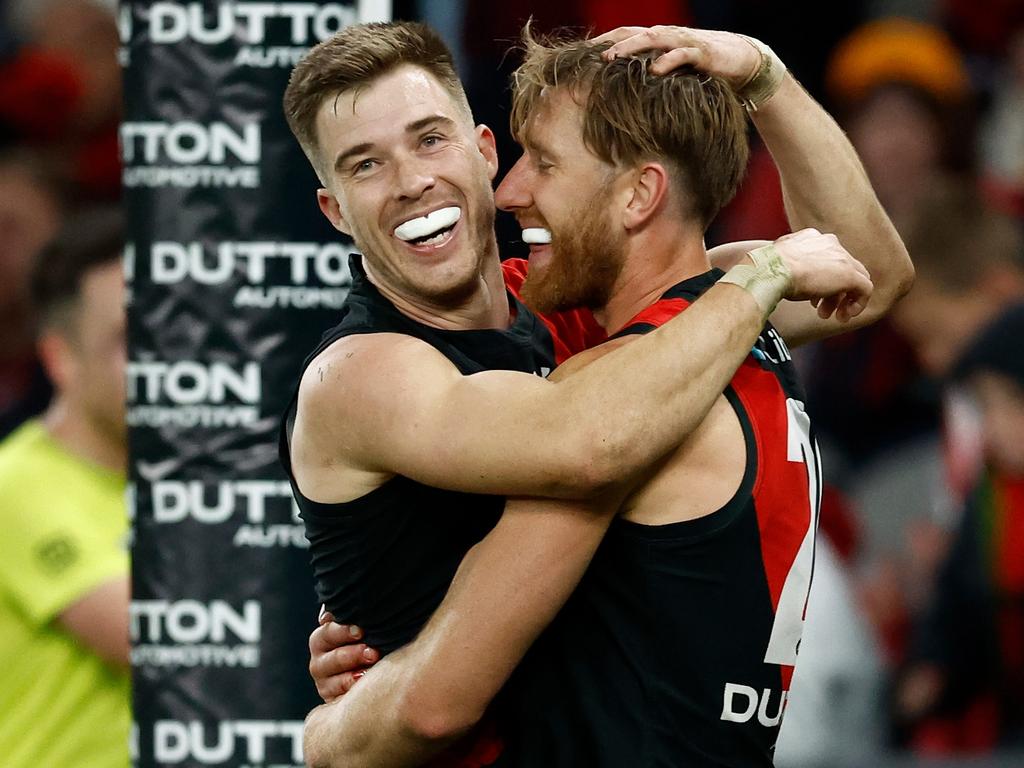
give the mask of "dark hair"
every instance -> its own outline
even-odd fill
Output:
[[[524,62],[513,76],[511,125],[514,136],[526,147],[525,132],[547,90],[564,88],[583,109],[583,142],[592,153],[611,165],[631,165],[648,159],[663,162],[682,184],[681,203],[706,226],[733,196],[745,171],[749,152],[745,111],[729,86],[721,78],[703,76],[691,69],[681,69],[660,77],[649,73],[649,64],[657,56],[649,53],[607,62],[601,56],[607,46],[559,35],[545,38],[534,37],[528,24],[523,33]]]
[[[313,47],[293,69],[284,96],[284,111],[290,128],[315,168],[320,171],[317,141],[316,116],[324,100],[351,90],[360,90],[382,76],[402,65],[413,65],[424,69],[436,78],[471,121],[472,115],[462,85],[454,69],[452,54],[438,33],[425,24],[418,22],[375,22],[346,27],[330,38]]]
[[[92,269],[121,260],[125,241],[125,217],[119,206],[105,206],[81,211],[67,220],[55,238],[41,251],[36,260],[31,278],[31,295],[41,328],[59,324],[65,324],[69,321],[68,310],[73,307],[79,297],[84,276]]]

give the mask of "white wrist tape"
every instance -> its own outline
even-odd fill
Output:
[[[787,70],[785,65],[780,58],[769,46],[758,40],[744,35],[740,35],[759,52],[761,59],[760,67],[748,81],[737,90],[737,94],[748,111],[756,111],[758,107],[775,94],[781,85]]]
[[[792,278],[789,270],[773,243],[748,252],[753,264],[739,264],[733,267],[721,278],[719,282],[735,284],[751,294],[768,316],[789,288]]]

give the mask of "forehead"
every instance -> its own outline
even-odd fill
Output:
[[[371,81],[366,87],[350,90],[324,100],[317,114],[317,132],[322,148],[329,152],[338,147],[340,143],[351,144],[374,140],[402,130],[409,123],[433,114],[440,114],[460,123],[466,121],[453,98],[435,77],[424,69],[411,65],[403,65]]]
[[[523,128],[523,138],[529,150],[534,143],[538,149],[571,149],[577,152],[582,145],[583,108],[567,89],[563,88],[545,88],[530,112]]]

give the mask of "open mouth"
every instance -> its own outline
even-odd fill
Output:
[[[408,220],[396,227],[394,231],[395,237],[413,247],[435,247],[443,244],[448,240],[461,219],[462,210],[457,207],[446,207],[431,212],[425,215]]]

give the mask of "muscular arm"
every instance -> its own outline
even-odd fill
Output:
[[[399,474],[432,486],[470,492],[574,498],[595,494],[610,484],[628,480],[680,442],[696,426],[756,340],[768,313],[784,291],[795,299],[849,292],[863,302],[872,290],[863,270],[831,236],[803,231],[775,243],[787,267],[781,272],[766,269],[761,299],[730,283],[715,285],[682,314],[632,344],[612,351],[566,381],[555,382],[516,372],[490,371],[465,377],[437,351],[414,338],[385,334],[347,337],[330,348],[308,368],[302,382],[292,447],[292,461],[300,488],[317,501],[346,501],[379,485],[390,475]],[[361,490],[352,490],[355,473],[374,478]]]
[[[792,230],[815,228],[835,234],[854,257],[867,268],[875,288],[866,310],[846,323],[832,315],[833,304],[826,300],[816,307],[804,302],[782,302],[770,319],[790,344],[797,344],[870,324],[886,313],[897,300],[909,290],[915,272],[903,244],[877,198],[853,146],[829,114],[787,72],[778,90],[750,114],[753,122],[779,169],[787,213]],[[761,55],[749,41],[735,33],[668,26],[648,28],[622,27],[596,38],[594,43],[612,43],[605,56],[626,56],[653,49],[665,53],[652,64],[652,71],[661,75],[688,64],[703,72],[722,77],[736,88],[744,86],[760,65]]]
[[[302,382],[292,449],[296,475],[304,493],[322,501],[343,500],[341,483],[335,492],[311,489],[303,468],[337,455],[339,464],[382,475],[399,474],[432,486],[470,492],[574,498],[593,493],[617,479],[631,476],[672,448],[695,427],[756,340],[767,315],[745,290],[729,284],[713,287],[685,313],[631,345],[615,350],[566,381],[555,382],[517,372],[489,371],[465,377],[435,349],[410,337],[382,334],[349,337],[336,344],[309,367]],[[322,463],[324,478],[341,478],[336,468]]]
[[[589,505],[536,499],[510,500],[496,528],[466,555],[442,604],[414,642],[380,662],[345,696],[314,710],[306,720],[304,755],[311,767],[382,768],[417,765],[472,728],[539,633],[550,622],[578,582],[604,534],[625,490],[620,489]],[[591,361],[606,350],[600,348],[585,354]],[[560,369],[580,366],[579,355]],[[629,341],[605,344],[608,350]]]
[[[855,150],[841,129],[822,107],[814,101],[791,75],[787,73],[778,92],[751,114],[752,120],[779,168],[787,213],[792,229],[814,227],[835,233],[854,257],[868,269],[874,285],[872,298],[864,312],[845,325],[834,318],[823,319],[808,303],[782,302],[772,317],[772,322],[789,343],[797,344],[870,324],[888,312],[892,305],[909,290],[913,282],[914,270],[907,251],[875,194]]]

